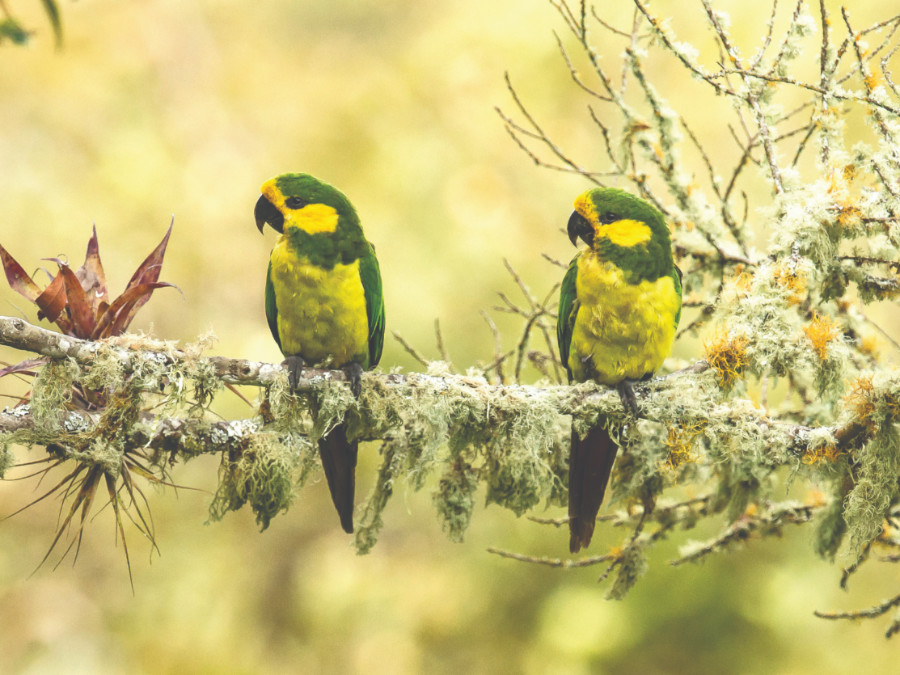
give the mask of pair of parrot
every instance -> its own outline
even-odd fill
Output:
[[[561,285],[557,329],[559,352],[571,383],[592,380],[618,389],[624,407],[631,413],[638,412],[631,383],[651,376],[671,350],[681,310],[681,279],[673,260],[669,230],[662,214],[647,202],[616,188],[594,188],[578,196],[566,229],[574,246],[580,239],[588,245],[572,259]],[[374,248],[366,239],[354,207],[341,191],[305,173],[288,173],[265,182],[255,208],[255,221],[261,233],[266,223],[280,234],[270,256],[265,289],[265,306],[269,327],[284,356],[291,387],[295,388],[305,366],[322,366],[344,369],[355,397],[360,393],[362,372],[377,365],[382,352],[385,322],[381,275]],[[582,437],[572,429],[569,468],[569,511],[570,551],[574,553],[589,545],[618,447],[600,420]],[[358,441],[348,438],[346,424],[338,424],[317,442],[327,482],[344,531],[352,533]]]

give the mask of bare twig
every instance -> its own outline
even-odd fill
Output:
[[[410,344],[400,335],[396,332],[392,331],[393,336],[397,342],[399,342],[406,352],[422,366],[428,367],[429,363],[427,359]]]
[[[543,557],[530,556],[518,553],[507,551],[493,547],[488,547],[487,552],[497,555],[501,557],[527,563],[564,569],[573,569],[594,566],[614,559],[614,554],[609,554],[598,556],[587,557],[575,560]]]
[[[439,319],[435,319],[434,323],[434,327],[438,352],[443,362],[450,366],[451,372],[455,372],[452,365],[452,361],[446,348],[443,339]]]

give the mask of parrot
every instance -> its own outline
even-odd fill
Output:
[[[265,285],[265,310],[269,328],[283,355],[291,389],[296,390],[303,367],[325,367],[345,370],[354,397],[360,397],[362,373],[378,364],[382,353],[385,327],[385,314],[381,275],[374,247],[365,237],[356,211],[346,195],[332,186],[306,173],[284,173],[265,182],[254,210],[256,225],[262,234],[267,223],[279,234],[270,256]],[[348,439],[346,422],[341,422],[318,440],[318,448],[330,493],[344,532],[352,533],[358,441]]]
[[[651,377],[671,351],[680,317],[682,302],[681,272],[674,263],[669,229],[662,213],[649,203],[619,188],[592,188],[577,197],[567,225],[568,236],[575,247],[580,239],[587,245],[575,255],[567,269],[560,288],[557,327],[559,353],[570,383],[592,380],[600,384],[617,388],[624,408],[635,415],[638,411],[632,383]],[[570,442],[568,511],[571,554],[588,547],[618,448],[603,424],[599,421],[580,438],[573,423]]]

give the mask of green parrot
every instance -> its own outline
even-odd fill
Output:
[[[634,414],[638,410],[631,383],[651,376],[670,353],[680,317],[682,301],[681,274],[673,260],[669,230],[662,214],[648,203],[618,188],[594,188],[578,196],[566,230],[574,246],[579,238],[588,245],[572,259],[561,285],[557,327],[558,347],[570,382],[592,380],[618,389],[624,407]],[[569,468],[569,508],[570,552],[575,553],[589,545],[618,447],[600,422],[582,438],[572,429]]]
[[[253,213],[260,232],[267,223],[280,234],[270,256],[265,288],[265,308],[270,331],[285,357],[291,387],[295,389],[304,366],[345,369],[355,397],[360,394],[362,372],[375,366],[382,354],[385,319],[381,276],[374,248],[365,238],[355,209],[342,192],[308,174],[288,172],[264,183]],[[353,533],[353,514],[358,441],[348,440],[346,424],[340,423],[319,440],[318,446],[327,482],[343,529]]]

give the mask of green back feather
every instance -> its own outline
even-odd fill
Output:
[[[359,269],[365,297],[369,330],[368,345],[369,350],[367,367],[372,368],[379,362],[382,352],[385,328],[385,315],[382,284],[379,265],[375,254],[374,247],[370,244],[368,254],[360,258]]]
[[[579,304],[576,295],[577,262],[581,254],[577,254],[571,261],[563,280],[560,290],[560,297],[558,309],[557,328],[557,336],[560,359],[566,370],[570,382],[573,377],[568,364],[568,359],[574,323]]]
[[[682,272],[678,266],[673,264],[673,268],[671,274],[678,297],[682,298],[683,295],[682,290]],[[682,307],[679,305],[678,311],[675,317],[674,322],[676,329],[679,324],[680,320]]]
[[[268,324],[272,335],[281,350],[281,342],[278,329],[277,317],[278,315],[275,292],[271,277],[272,273],[271,260],[268,265],[265,288],[265,308]]]

